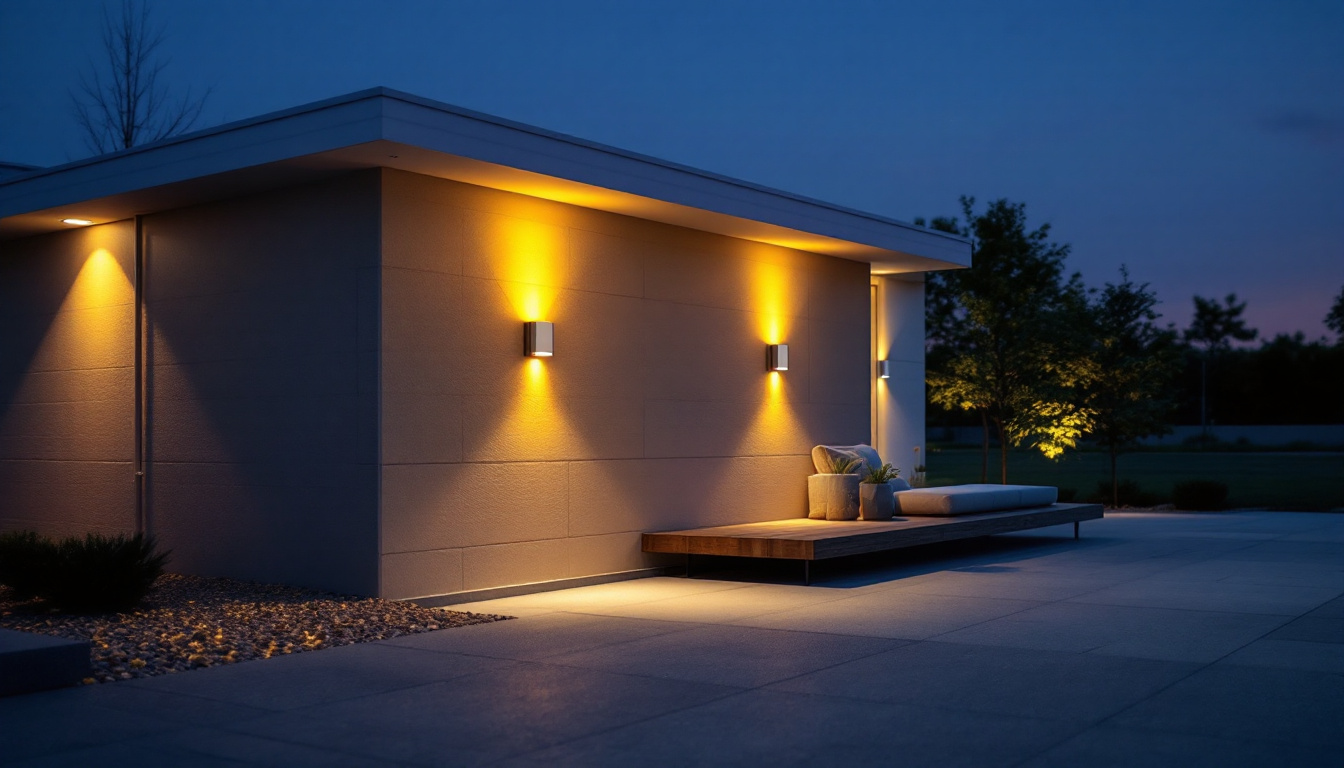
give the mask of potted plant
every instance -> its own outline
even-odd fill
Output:
[[[830,471],[808,477],[809,503],[809,517],[815,519],[838,520],[853,520],[859,517],[859,491],[860,477],[852,472],[861,462],[860,458],[834,457],[829,460],[829,466],[821,467]]]
[[[891,520],[895,511],[895,490],[891,482],[899,477],[899,469],[894,468],[888,463],[880,467],[871,469],[859,485],[860,515],[863,520]]]

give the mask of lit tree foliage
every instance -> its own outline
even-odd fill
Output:
[[[1147,284],[1137,285],[1131,281],[1127,268],[1121,266],[1121,281],[1117,284],[1108,283],[1091,304],[1094,375],[1087,388],[1087,404],[1095,415],[1090,437],[1109,452],[1113,506],[1119,505],[1117,468],[1119,455],[1145,437],[1169,432],[1168,419],[1172,406],[1170,398],[1171,386],[1180,364],[1175,331],[1157,327],[1156,297]]]
[[[164,29],[152,25],[150,7],[142,0],[123,0],[119,13],[114,16],[104,6],[103,67],[94,66],[82,77],[78,92],[71,95],[76,119],[84,131],[86,144],[92,152],[101,154],[160,140],[189,130],[199,117],[210,91],[194,98],[189,90],[179,99],[172,99],[162,78],[167,62],[156,53],[164,39]]]
[[[1090,427],[1092,415],[1078,392],[1094,373],[1086,352],[1085,322],[1086,298],[1077,274],[1065,281],[1062,270],[1069,246],[1050,242],[1048,223],[1028,232],[1025,205],[998,199],[976,216],[973,199],[964,197],[960,200],[967,224],[961,228],[956,219],[935,218],[929,226],[971,238],[973,247],[973,268],[938,273],[930,277],[926,287],[929,350],[927,378],[931,400],[941,407],[977,412],[982,424],[982,480],[987,479],[989,435],[992,427],[1000,441],[1000,482],[1007,482],[1008,446],[1032,445],[1053,459],[1073,446]]]

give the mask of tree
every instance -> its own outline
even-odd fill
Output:
[[[1157,327],[1156,297],[1147,284],[1134,285],[1126,267],[1121,266],[1121,281],[1117,284],[1107,283],[1091,307],[1093,353],[1096,375],[1089,380],[1087,403],[1096,416],[1090,437],[1109,452],[1113,507],[1119,505],[1117,468],[1119,455],[1145,437],[1171,431],[1167,420],[1172,404],[1168,396],[1179,365],[1175,331]]]
[[[1201,433],[1207,440],[1207,372],[1209,357],[1229,351],[1231,340],[1250,341],[1256,338],[1258,331],[1247,327],[1241,316],[1246,306],[1245,302],[1237,303],[1235,292],[1226,296],[1224,305],[1220,305],[1216,299],[1207,299],[1194,295],[1195,313],[1190,327],[1184,332],[1185,342],[1202,348],[1201,365],[1200,414]]]
[[[960,198],[967,225],[960,227],[955,218],[934,218],[930,227],[970,237],[973,247],[973,268],[937,273],[926,284],[929,353],[927,378],[931,400],[942,407],[977,412],[982,426],[982,481],[987,478],[990,427],[999,438],[1001,482],[1007,483],[1008,445],[1031,444],[1052,459],[1074,445],[1090,425],[1090,412],[1078,404],[1077,389],[1090,373],[1079,321],[1086,313],[1085,293],[1077,274],[1065,281],[1062,270],[1069,246],[1050,242],[1048,223],[1028,232],[1025,205],[998,199],[976,216],[973,198]]]
[[[199,117],[210,91],[194,98],[189,88],[180,99],[172,99],[162,77],[168,63],[156,53],[164,39],[164,28],[152,25],[150,6],[143,0],[123,0],[119,14],[115,16],[104,6],[102,40],[105,72],[91,62],[89,71],[82,76],[78,92],[71,95],[75,116],[84,133],[87,146],[97,155],[148,143],[179,134],[191,128]]]
[[[1336,344],[1344,347],[1344,287],[1336,297],[1332,306],[1324,321],[1327,327],[1337,334]]]

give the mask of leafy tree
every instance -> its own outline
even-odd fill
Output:
[[[157,55],[164,40],[164,28],[152,25],[150,6],[143,0],[123,0],[119,14],[114,15],[104,6],[102,39],[105,71],[90,63],[90,71],[82,76],[78,93],[71,94],[75,117],[85,134],[85,141],[91,151],[101,154],[152,142],[185,132],[195,124],[209,95],[209,90],[197,98],[188,89],[179,100],[172,98],[161,78],[168,62]]]
[[[1336,297],[1332,306],[1324,321],[1327,327],[1337,334],[1337,345],[1344,346],[1344,287]]]
[[[926,284],[929,353],[927,378],[932,402],[945,408],[975,412],[982,425],[982,481],[987,478],[990,429],[999,437],[1001,482],[1007,482],[1008,445],[1031,444],[1053,459],[1075,444],[1092,423],[1089,409],[1079,405],[1076,390],[1091,373],[1079,322],[1086,314],[1086,297],[1077,274],[1065,281],[1062,270],[1069,246],[1050,242],[1048,223],[1028,231],[1025,205],[998,199],[977,216],[973,198],[960,198],[966,225],[961,227],[955,218],[934,218],[930,227],[968,237],[973,245],[973,268],[937,273]]]
[[[1090,437],[1109,452],[1112,506],[1119,506],[1118,456],[1144,437],[1169,432],[1168,418],[1172,405],[1168,394],[1180,364],[1175,331],[1157,327],[1156,297],[1147,284],[1136,285],[1130,278],[1127,267],[1121,266],[1121,281],[1117,284],[1107,283],[1091,305],[1094,375],[1089,382],[1087,403],[1096,415]]]
[[[1201,363],[1200,414],[1201,431],[1207,438],[1207,373],[1209,357],[1229,351],[1231,340],[1250,341],[1256,338],[1258,331],[1247,327],[1241,316],[1246,306],[1245,302],[1238,303],[1234,292],[1227,295],[1222,305],[1215,299],[1206,299],[1199,296],[1194,297],[1195,312],[1191,325],[1184,333],[1185,341],[1202,349]]]

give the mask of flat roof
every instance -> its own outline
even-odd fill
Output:
[[[387,89],[375,88],[76,162],[0,178],[0,241],[70,228],[61,219],[78,218],[100,223],[317,180],[355,169],[388,167],[740,238],[871,263],[873,273],[917,272],[970,266],[972,246],[963,238]]]

